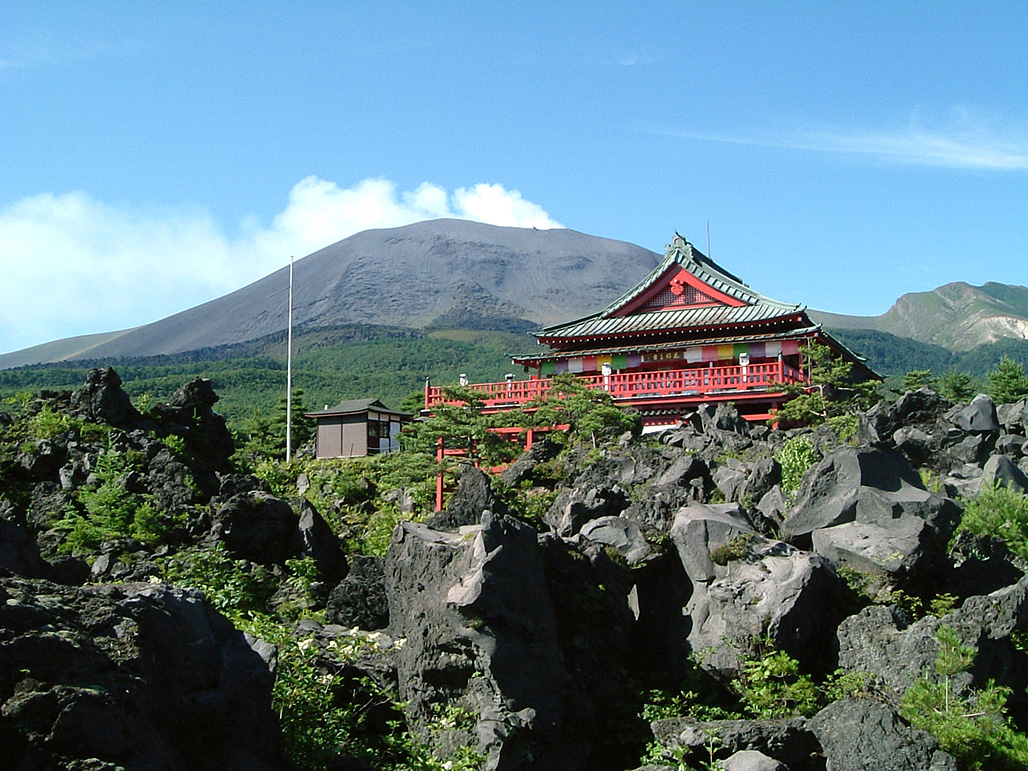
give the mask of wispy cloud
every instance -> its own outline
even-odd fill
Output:
[[[355,233],[372,228],[393,227],[428,219],[451,217],[507,226],[547,228],[562,227],[540,206],[500,184],[481,183],[450,192],[427,181],[411,191],[401,191],[392,180],[369,178],[347,188],[312,175],[293,186],[284,209],[266,225],[250,216],[234,234],[227,234],[206,210],[195,208],[161,209],[110,205],[81,192],[35,195],[0,208],[0,253],[3,257],[4,285],[0,307],[0,353],[68,336],[126,328],[154,320],[218,296],[261,277],[283,265],[290,255],[301,257]]]
[[[111,56],[138,48],[136,44],[124,42],[118,44],[107,42],[95,42],[64,45],[37,43],[23,43],[0,49],[0,71],[9,70],[29,70],[43,67],[72,65],[77,63]]]
[[[948,126],[929,127],[916,120],[904,127],[892,130],[831,127],[797,130],[792,132],[739,134],[703,133],[669,130],[660,133],[695,140],[808,151],[863,156],[881,162],[968,169],[1028,170],[1028,130],[1023,126],[1002,126],[975,118],[967,113],[958,113]]]

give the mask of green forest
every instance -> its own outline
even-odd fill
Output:
[[[352,398],[377,398],[393,408],[415,409],[427,377],[434,385],[455,385],[461,372],[468,374],[472,382],[499,382],[512,370],[510,355],[532,350],[538,343],[528,334],[460,329],[423,331],[365,325],[349,325],[297,331],[294,336],[293,385],[303,394],[301,407],[312,411]],[[256,415],[270,416],[284,395],[286,375],[286,341],[284,332],[247,343],[167,356],[40,365],[0,370],[0,398],[42,389],[65,390],[79,387],[92,366],[115,366],[129,395],[158,402],[166,400],[183,383],[195,377],[209,378],[220,397],[218,409],[234,428]],[[984,387],[984,377],[1004,356],[1028,368],[1028,341],[1004,340],[961,353],[872,330],[834,330],[832,334],[866,359],[873,369],[886,377],[886,384],[896,391],[906,373],[930,371],[936,378],[961,372],[975,389]]]

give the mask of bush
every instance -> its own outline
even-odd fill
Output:
[[[969,669],[974,660],[976,649],[961,644],[954,629],[943,626],[936,631],[939,649],[935,664],[935,678],[923,677],[907,689],[901,701],[900,714],[913,725],[929,732],[936,738],[941,748],[955,756],[962,766],[973,771],[1013,771],[1028,768],[1028,737],[1014,729],[1005,715],[1005,706],[1010,690],[989,683],[983,689],[961,691],[954,686],[953,677]]]
[[[76,501],[66,506],[62,516],[53,527],[67,532],[61,551],[78,555],[96,550],[104,541],[129,537],[148,543],[155,543],[166,535],[174,523],[170,519],[159,514],[151,497],[130,492],[123,485],[124,475],[142,466],[142,457],[135,453],[107,450],[97,460],[93,473],[101,483],[94,491],[83,487],[76,491]]]
[[[757,719],[782,718],[799,715],[812,716],[822,707],[822,695],[817,686],[809,676],[799,672],[798,662],[783,651],[770,650],[759,657],[751,657],[744,660],[741,675],[733,684],[740,695],[746,713]]]
[[[811,441],[805,437],[793,437],[787,441],[774,457],[782,468],[782,488],[790,497],[794,496],[806,471],[820,460],[820,456]]]
[[[1028,496],[1010,487],[994,483],[983,485],[975,497],[965,502],[964,514],[957,532],[967,531],[977,535],[991,535],[1003,540],[1012,552],[1024,559],[1028,559]]]
[[[266,612],[267,601],[278,587],[278,581],[265,568],[242,559],[234,559],[220,542],[211,547],[196,547],[181,551],[161,563],[162,577],[171,584],[195,588],[202,591],[211,605],[231,619],[238,626],[245,624],[253,614]]]

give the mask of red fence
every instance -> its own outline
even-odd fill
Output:
[[[579,375],[578,380],[591,388],[608,391],[617,401],[630,401],[652,397],[681,396],[701,396],[713,394],[744,393],[774,390],[778,384],[804,382],[803,373],[780,361],[745,366],[699,367],[682,369],[638,371],[605,375]],[[522,405],[543,397],[550,389],[552,380],[548,379],[531,379],[527,380],[472,384],[467,387],[481,396],[485,405],[491,407]],[[438,404],[457,402],[444,398],[442,387],[426,386],[425,408],[429,409]]]

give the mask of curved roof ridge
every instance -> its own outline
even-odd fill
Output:
[[[723,268],[688,241],[676,231],[671,243],[666,246],[665,256],[652,271],[635,286],[602,310],[576,319],[544,327],[536,336],[542,336],[557,330],[577,326],[585,322],[612,317],[614,313],[637,298],[654,284],[675,264],[686,269],[700,280],[716,289],[749,305],[759,305],[789,313],[806,311],[806,305],[779,301],[756,292],[736,276]]]

